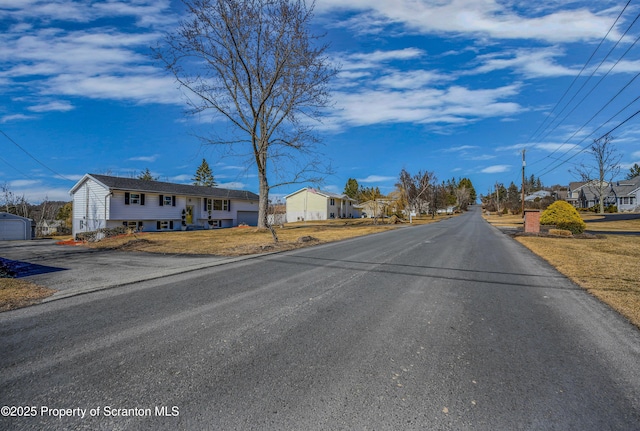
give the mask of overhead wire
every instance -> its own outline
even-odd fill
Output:
[[[546,123],[561,103],[582,74],[585,70],[593,58],[607,38],[618,22],[631,2],[631,0],[628,0],[627,4],[624,7],[618,16],[605,35],[600,41],[598,45],[585,63],[579,73],[575,77],[569,86],[552,109],[547,115],[545,119],[532,135],[529,139],[529,141],[533,141],[542,127],[544,127]],[[542,133],[547,129],[545,128]],[[567,104],[571,102],[569,101]]]

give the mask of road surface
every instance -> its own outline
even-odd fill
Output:
[[[482,220],[478,209],[462,216],[426,226],[405,228],[372,236],[244,261],[111,289],[0,314],[0,403],[3,407],[0,429],[406,430],[640,430],[640,332],[523,247]]]

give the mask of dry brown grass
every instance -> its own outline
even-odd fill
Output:
[[[384,231],[408,224],[388,224],[380,222],[376,224],[370,219],[344,219],[327,221],[287,223],[283,228],[275,227],[279,242],[275,245],[270,231],[250,227],[181,232],[154,232],[122,236],[103,240],[89,245],[91,247],[170,254],[206,254],[232,256],[251,254],[269,251],[283,251],[320,243],[326,243]],[[434,220],[427,218],[413,220],[416,225],[442,220],[448,217],[438,217]],[[300,237],[311,237],[315,240],[304,243],[297,242]]]
[[[548,262],[573,281],[629,319],[636,326],[640,327],[640,273],[639,269],[640,255],[640,239],[636,236],[610,235],[601,235],[595,239],[559,238],[531,236],[520,236],[515,238],[521,243]],[[604,216],[590,213],[580,213],[586,223],[588,232],[640,232],[640,220],[601,221]],[[521,215],[483,215],[484,219],[495,226],[517,228],[523,228]]]
[[[56,291],[51,289],[33,284],[24,280],[9,278],[0,278],[0,311],[5,311],[35,304],[44,298],[52,295]]]
[[[634,324],[640,328],[640,273],[639,269],[640,255],[640,239],[636,236],[609,235],[594,239],[586,239],[535,237],[522,236],[515,239],[538,255],[545,259],[562,273],[629,319]]]

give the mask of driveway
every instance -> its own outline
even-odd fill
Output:
[[[49,301],[111,287],[164,277],[170,275],[199,269],[241,259],[228,257],[181,255],[164,255],[147,253],[89,249],[81,246],[57,245],[55,240],[35,240],[31,241],[0,241],[0,259],[17,273],[17,278],[23,278],[34,283],[59,291],[44,301]]]

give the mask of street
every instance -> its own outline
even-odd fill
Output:
[[[542,260],[483,220],[477,207],[467,214],[430,225],[404,228],[367,237],[240,261],[86,294],[0,314],[0,381],[1,429],[39,429],[388,430],[640,430],[640,332],[613,311],[575,285]]]

